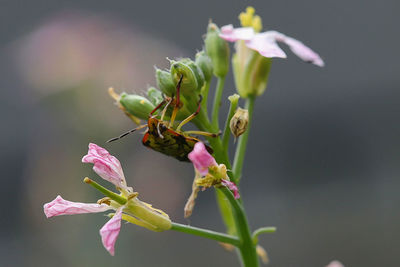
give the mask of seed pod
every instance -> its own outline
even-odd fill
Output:
[[[157,89],[154,87],[149,87],[147,91],[147,96],[151,103],[156,106],[163,101],[163,97],[161,92]]]
[[[149,115],[149,113],[156,107],[149,100],[144,97],[138,95],[122,93],[119,101],[121,105],[125,108],[128,113],[141,119],[148,119]]]
[[[213,72],[213,66],[210,57],[203,51],[201,51],[196,54],[195,61],[196,65],[201,69],[204,75],[205,81],[210,82]]]
[[[166,71],[156,68],[156,80],[158,88],[162,91],[165,95],[170,96],[174,95],[176,90],[175,87],[175,85],[172,79],[171,80],[171,76],[170,72]]]
[[[209,56],[212,62],[213,66],[213,72],[215,76],[220,77],[225,77],[229,69],[229,53],[230,53],[228,44],[226,41],[219,37],[220,31],[218,27],[213,23],[209,23],[205,40],[205,47],[207,55]]]
[[[243,109],[239,107],[236,111],[230,122],[230,128],[232,133],[236,138],[243,134],[246,131],[249,119],[249,117],[248,110],[244,109]]]

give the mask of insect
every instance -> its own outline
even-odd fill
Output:
[[[181,161],[189,162],[188,155],[193,149],[195,144],[201,140],[190,135],[193,134],[202,135],[212,137],[217,137],[220,133],[215,134],[201,131],[181,131],[182,126],[192,120],[199,113],[201,105],[202,98],[201,94],[199,97],[198,106],[196,111],[185,119],[180,122],[176,128],[173,127],[177,113],[182,104],[180,100],[180,88],[183,78],[182,74],[176,88],[176,98],[173,96],[169,98],[164,97],[164,100],[156,106],[154,110],[149,114],[149,118],[147,124],[141,125],[135,128],[107,141],[108,142],[112,142],[121,139],[129,134],[141,129],[147,128],[144,134],[142,141],[143,145],[154,150],[166,155],[171,156]],[[169,121],[163,121],[168,108],[173,103],[173,111]],[[164,105],[160,119],[159,119],[153,114]],[[213,152],[211,147],[205,146],[209,153]]]

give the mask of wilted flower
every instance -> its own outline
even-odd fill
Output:
[[[152,208],[150,204],[141,201],[137,198],[138,193],[133,191],[132,187],[127,187],[125,177],[118,159],[113,156],[106,150],[94,144],[89,144],[89,149],[88,154],[83,157],[81,162],[94,164],[93,169],[100,177],[114,184],[121,194],[117,194],[105,188],[88,178],[83,179],[85,182],[91,185],[107,196],[96,203],[81,203],[64,200],[61,196],[57,196],[53,201],[44,205],[44,212],[48,219],[53,216],[103,212],[111,209],[115,210],[115,214],[110,214],[112,217],[100,230],[103,245],[111,255],[114,255],[114,249],[115,243],[119,234],[122,220],[141,226],[153,231],[163,231],[171,228],[171,222],[167,214],[160,210]]]
[[[222,185],[227,187],[233,192],[235,199],[241,198],[240,197],[237,186],[234,183],[230,181],[228,176],[226,167],[223,163],[218,165],[214,158],[210,155],[205,146],[202,142],[197,142],[194,147],[193,151],[189,153],[188,157],[192,162],[196,170],[200,175],[200,177],[196,179],[197,186],[202,186],[203,188],[207,188],[216,185]]]

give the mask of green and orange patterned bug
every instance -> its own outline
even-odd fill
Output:
[[[181,104],[180,99],[180,88],[183,76],[181,76],[176,88],[176,100],[173,96],[170,98],[166,98],[149,114],[149,118],[147,124],[141,125],[135,128],[107,141],[110,142],[121,139],[127,135],[136,131],[147,127],[142,140],[143,145],[154,150],[166,155],[171,156],[181,161],[189,161],[188,155],[193,149],[195,144],[201,140],[190,135],[193,134],[202,135],[212,137],[217,137],[219,134],[210,133],[201,131],[181,131],[182,126],[192,120],[200,111],[202,97],[200,96],[197,110],[192,114],[182,121],[179,124],[175,129],[173,127],[176,116]],[[174,107],[171,116],[170,121],[164,121],[164,119],[168,106],[174,103]],[[153,114],[162,107],[164,106],[160,119],[156,118]],[[211,147],[205,146],[209,153],[213,152]]]

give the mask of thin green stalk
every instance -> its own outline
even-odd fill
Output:
[[[237,247],[240,246],[241,242],[237,237],[222,233],[196,227],[181,224],[173,222],[170,230],[173,230],[190,234],[200,236],[218,241],[220,242],[227,243],[231,244]]]
[[[212,125],[214,129],[219,129],[219,110],[220,108],[222,95],[226,77],[218,77],[217,85],[214,98],[212,116]]]
[[[232,118],[235,113],[236,109],[238,105],[239,96],[236,94],[234,95],[233,95],[228,98],[230,101],[230,106],[227,118],[225,124],[224,132],[223,134],[222,143],[223,147],[227,148],[229,143],[230,131],[230,122]]]
[[[246,101],[245,108],[248,109],[249,115],[249,120],[248,124],[247,129],[243,135],[239,137],[239,140],[236,149],[233,166],[234,182],[235,180],[238,184],[239,183],[241,176],[246,149],[250,130],[252,120],[253,110],[254,112],[255,97],[253,96],[249,96]]]
[[[226,197],[229,201],[231,205],[233,210],[233,214],[235,218],[236,230],[239,237],[242,243],[238,246],[238,250],[241,258],[242,264],[245,267],[258,267],[258,259],[256,251],[256,247],[253,242],[252,236],[250,230],[245,212],[242,206],[234,197],[231,191],[225,187],[221,187],[217,190],[221,190]]]
[[[201,93],[203,97],[201,105],[201,109],[206,111],[207,112],[208,97],[210,85],[210,81],[206,81],[201,91]]]
[[[252,235],[254,245],[258,243],[258,236],[261,234],[275,233],[276,231],[276,227],[263,227],[254,231]]]

